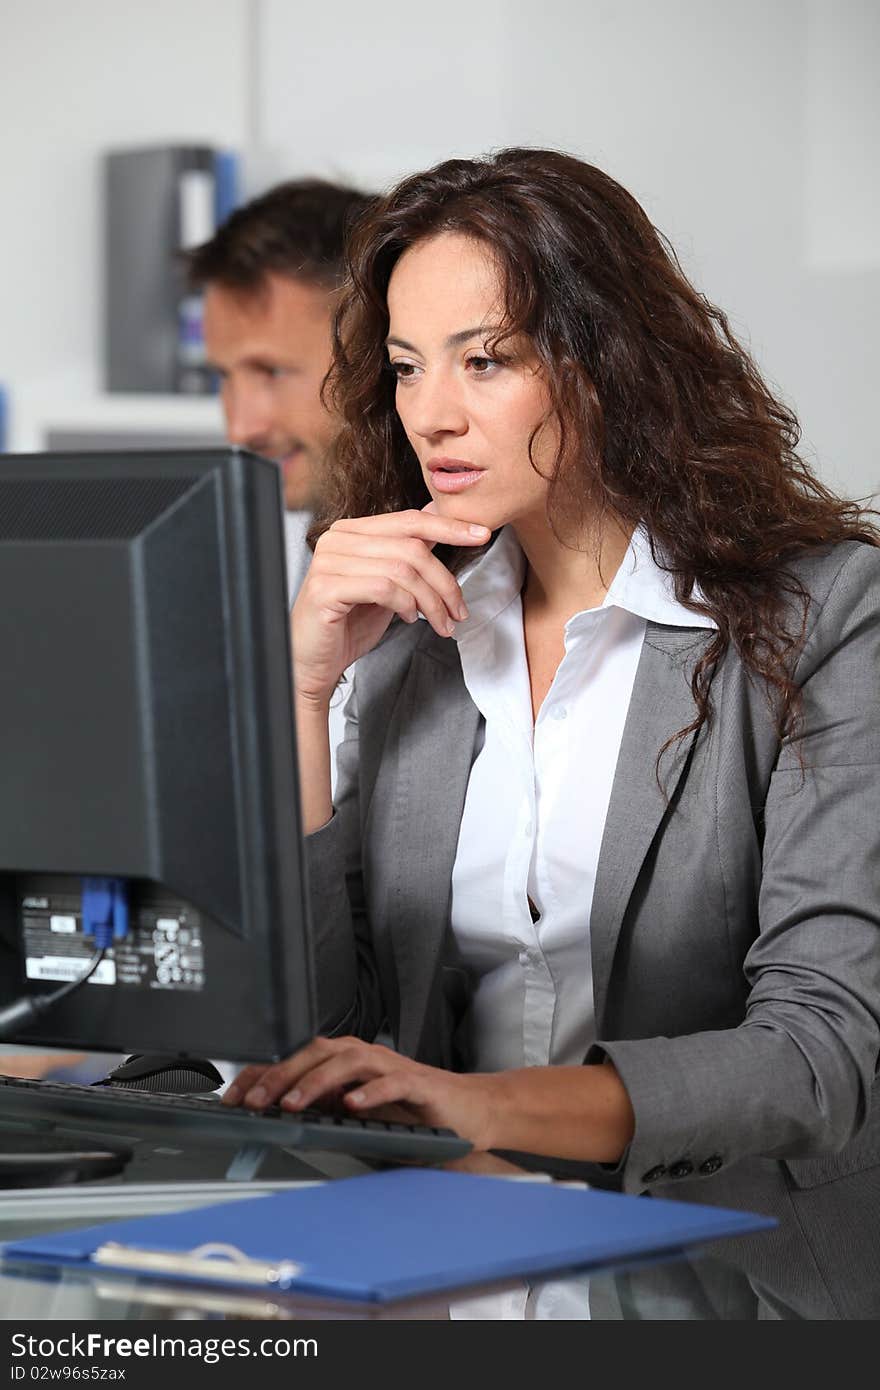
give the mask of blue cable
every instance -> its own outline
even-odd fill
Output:
[[[81,912],[83,935],[94,937],[96,949],[108,949],[115,940],[119,940],[127,936],[129,923],[128,884],[126,879],[89,876],[82,879],[82,903]]]
[[[81,976],[50,993],[24,996],[0,1008],[0,1039],[15,1036],[20,1029],[32,1023],[60,1000],[77,990],[93,975],[113,941],[127,936],[129,920],[128,882],[124,879],[109,877],[83,877],[81,916],[84,937],[94,936],[95,953]]]

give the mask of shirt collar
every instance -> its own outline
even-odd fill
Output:
[[[618,607],[651,621],[666,625],[717,629],[717,623],[710,617],[696,613],[679,602],[675,595],[673,576],[657,564],[652,555],[650,540],[644,527],[640,526],[634,530],[628,549],[600,607]],[[695,602],[702,602],[700,589],[695,585],[693,596]]]
[[[672,626],[716,628],[717,624],[710,617],[698,614],[681,604],[675,597],[673,577],[655,562],[647,533],[641,525],[634,530],[628,549],[599,609],[617,607],[650,621]],[[457,577],[469,611],[469,618],[455,625],[456,640],[469,637],[494,619],[520,595],[525,575],[525,556],[510,525],[502,529],[490,547],[461,571]],[[700,602],[700,592],[695,586],[694,600]],[[582,615],[576,613],[569,622]]]

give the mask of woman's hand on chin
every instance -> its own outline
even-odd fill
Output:
[[[223,1095],[224,1102],[259,1109],[275,1103],[294,1113],[308,1107],[329,1107],[356,1115],[452,1129],[480,1150],[491,1148],[497,1141],[493,1134],[496,1109],[501,1100],[501,1079],[491,1074],[462,1075],[417,1063],[384,1046],[367,1043],[354,1037],[319,1038],[278,1064],[245,1067]]]
[[[468,615],[458,581],[432,552],[437,543],[474,548],[487,544],[491,534],[487,527],[440,515],[425,508],[336,521],[318,540],[309,569],[291,614],[291,629],[295,692],[304,705],[325,708],[344,670],[378,643],[395,614],[412,624],[421,612],[440,637],[452,637],[455,623]]]

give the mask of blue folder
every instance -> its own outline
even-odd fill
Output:
[[[17,1240],[3,1246],[4,1257],[41,1265],[86,1267],[168,1281],[281,1290],[364,1303],[387,1303],[401,1298],[523,1278],[537,1278],[680,1254],[702,1243],[763,1230],[777,1224],[764,1216],[716,1207],[431,1169],[395,1169],[228,1203]]]

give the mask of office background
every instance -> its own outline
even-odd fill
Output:
[[[880,194],[876,169],[880,130],[880,6],[870,0],[589,0],[451,0],[419,7],[341,0],[331,7],[289,0],[50,0],[0,0],[0,161],[4,182],[0,230],[0,378],[10,395],[9,448],[45,448],[46,431],[66,426],[220,432],[220,412],[215,399],[107,397],[102,388],[102,261],[101,157],[107,149],[146,144],[205,143],[239,150],[246,197],[284,177],[317,173],[374,188],[451,154],[472,154],[511,143],[560,146],[600,165],[632,191],[671,239],[696,284],[725,309],[775,386],[800,414],[807,454],[830,485],[852,497],[880,490],[880,454],[875,423],[880,361]]]

